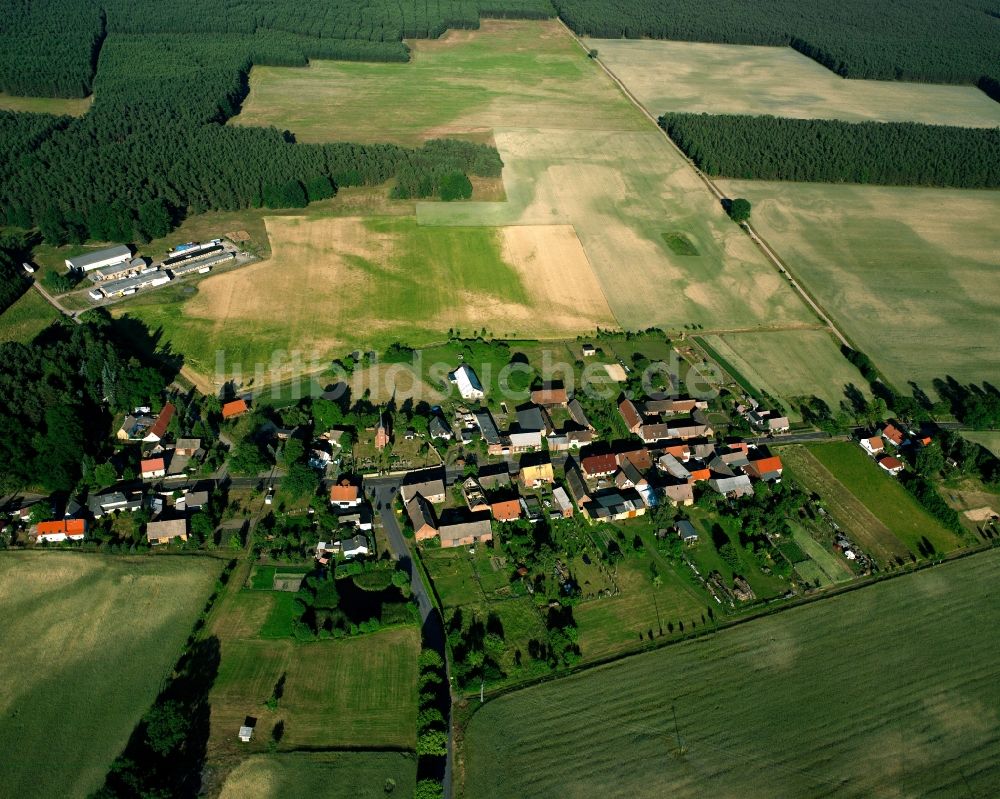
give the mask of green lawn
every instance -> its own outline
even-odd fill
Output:
[[[26,797],[85,796],[99,788],[112,761],[120,754],[139,719],[146,713],[169,675],[222,568],[221,560],[196,557],[106,557],[94,554],[47,552],[8,552],[0,555],[0,601],[5,611],[0,627],[5,653],[0,665],[0,745],[4,753],[4,766],[0,771],[0,795]],[[59,740],[56,760],[42,755],[53,750],[55,734]]]
[[[853,578],[853,573],[844,561],[840,559],[821,544],[803,527],[799,523],[792,524],[794,541],[798,544],[804,553],[809,556],[810,560],[829,583],[846,581]]]
[[[17,341],[23,343],[29,343],[43,330],[59,318],[59,312],[34,289],[30,289],[0,315],[0,343],[8,341]]]
[[[432,580],[443,605],[446,608],[479,603],[485,599],[476,578],[473,566],[465,548],[456,547],[452,548],[436,549],[430,548],[424,549],[420,556]]]
[[[464,735],[464,797],[593,797],[817,796],[868,797],[992,795],[1000,777],[1000,668],[993,631],[1000,622],[1000,595],[993,589],[1000,551],[992,551],[747,623],[720,633],[509,694],[488,702],[469,722]]]
[[[807,449],[852,493],[914,553],[918,553],[918,545],[923,537],[927,538],[939,553],[947,552],[960,546],[961,542],[957,536],[928,515],[896,479],[886,474],[853,442],[836,442],[827,444],[808,445]]]
[[[791,48],[632,39],[606,40],[586,40],[589,47],[597,48],[601,59],[655,117],[672,110],[699,113],[727,113],[802,118],[829,118],[847,120],[910,121],[928,124],[988,127],[1000,126],[1000,107],[983,92],[971,86],[939,85],[898,81],[846,80]]]
[[[333,799],[383,799],[387,796],[397,795],[407,797],[411,795],[416,783],[416,758],[410,754],[389,752],[332,752],[314,753],[301,752],[253,756],[242,763],[228,776],[219,799],[314,799],[317,795]]]
[[[979,444],[994,454],[995,456],[1000,457],[1000,431],[964,431],[960,434],[965,438],[971,441]]]
[[[718,185],[731,196],[748,198],[753,205],[753,225],[787,264],[792,274],[901,391],[914,379],[933,397],[932,380],[950,375],[962,382],[990,380],[1000,373],[1000,348],[983,331],[992,330],[1000,312],[1000,281],[996,281],[996,219],[1000,211],[1000,191],[974,191],[722,180]]]

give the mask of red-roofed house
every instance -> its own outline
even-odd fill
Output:
[[[355,507],[361,504],[361,498],[359,488],[348,480],[345,479],[330,488],[330,502],[333,506],[344,509]]]
[[[905,438],[904,433],[890,423],[883,429],[882,434],[883,437],[891,442],[894,446],[899,447],[903,445]]]
[[[637,433],[642,425],[643,421],[634,403],[628,399],[623,399],[619,405],[619,410],[629,431],[633,433]]]
[[[63,519],[63,520],[39,522],[37,526],[37,542],[46,541],[52,543],[56,543],[67,540],[79,541],[84,539],[87,525],[86,520],[78,519]]]
[[[895,476],[904,470],[904,464],[897,458],[890,456],[885,456],[878,461],[880,467],[891,475]]]
[[[873,436],[873,437],[861,439],[860,446],[871,455],[875,456],[883,452],[885,447],[883,440],[880,436]]]
[[[706,481],[711,479],[711,470],[704,465],[700,465],[695,467],[689,467],[690,477],[690,482]]]
[[[618,465],[615,455],[611,454],[604,454],[600,455],[591,455],[582,459],[581,464],[582,470],[585,477],[590,478],[613,475],[617,470]]]
[[[500,522],[512,521],[521,517],[521,506],[519,500],[514,499],[506,501],[496,502],[491,505],[491,512],[494,519]]]
[[[142,440],[145,442],[155,443],[160,441],[166,433],[170,422],[175,411],[175,406],[168,401],[164,406],[153,425],[148,430]]]
[[[224,403],[221,410],[223,420],[228,420],[242,415],[248,412],[249,408],[245,400],[239,399]]]
[[[568,395],[565,387],[544,387],[531,392],[531,402],[537,405],[545,407],[560,406],[568,405]]]
[[[783,466],[781,460],[778,456],[772,456],[749,462],[743,468],[744,472],[749,476],[758,480],[775,481],[779,480],[783,470]]]
[[[161,457],[156,458],[141,460],[140,465],[140,470],[142,479],[152,479],[165,476],[165,460]]]

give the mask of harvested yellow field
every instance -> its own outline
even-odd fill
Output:
[[[670,41],[630,40],[587,40],[589,46],[598,49],[600,58],[654,117],[669,112],[724,113],[789,117],[838,119],[848,121],[909,121],[929,124],[986,127],[1000,126],[1000,105],[974,87],[901,82],[844,79],[791,48]]]

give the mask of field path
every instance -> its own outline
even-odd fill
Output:
[[[832,320],[789,272],[786,266],[773,250],[756,232],[750,224],[745,222],[742,226],[759,249],[782,276],[787,278],[791,286],[843,345],[853,348],[848,339]],[[713,195],[721,202],[726,196],[711,179],[694,164],[681,149],[660,127],[655,117],[638,99],[618,76],[598,57],[593,59],[623,93],[662,134]],[[590,49],[560,18],[559,22],[578,45],[589,54]]]

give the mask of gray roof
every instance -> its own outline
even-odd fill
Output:
[[[685,480],[690,477],[690,472],[676,457],[668,452],[659,458],[658,463],[659,467],[676,478]]]
[[[429,434],[435,438],[451,438],[453,435],[453,430],[441,417],[435,414],[430,420],[428,427]]]
[[[435,528],[436,526],[433,510],[429,502],[422,496],[418,494],[406,503],[406,509],[411,523],[415,531],[419,530],[425,525]]]
[[[574,398],[569,402],[568,407],[570,415],[574,422],[586,428],[591,427],[590,423],[582,406],[578,400]]]
[[[484,409],[475,411],[476,419],[484,438],[488,444],[496,444],[500,443],[500,436],[494,420],[489,410]]]
[[[691,522],[687,520],[679,520],[676,525],[677,531],[681,538],[686,539],[692,537],[697,538],[698,534],[697,531]]]
[[[709,480],[710,486],[721,494],[726,495],[734,493],[738,496],[748,495],[753,493],[753,488],[749,477],[745,475],[740,475],[736,476]]]
[[[130,248],[125,245],[119,245],[95,251],[71,258],[66,260],[76,269],[84,269],[89,266],[112,258],[130,258],[132,253]]]
[[[530,406],[517,411],[517,424],[521,432],[538,431],[543,431],[546,427],[542,409],[536,406]]]
[[[492,535],[492,526],[489,519],[468,521],[455,524],[443,525],[439,528],[439,532],[442,542],[449,541],[453,541],[470,536],[477,539]]]

